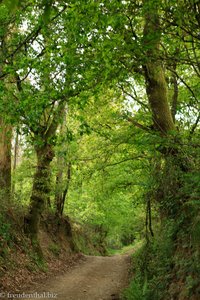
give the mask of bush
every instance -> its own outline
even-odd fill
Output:
[[[53,243],[49,245],[49,249],[55,256],[59,256],[59,255],[61,251],[60,247],[57,245],[57,244]]]
[[[162,224],[162,230],[156,239],[152,238],[141,248],[135,253],[133,257],[134,275],[134,279],[130,286],[126,291],[124,295],[125,299],[130,300],[138,300],[142,299],[148,300],[152,300],[168,299],[168,287],[171,281],[171,274],[174,263],[173,259],[174,245],[173,243],[174,231],[176,231],[176,227],[174,225],[174,221],[169,221],[169,219],[165,225]]]
[[[1,215],[0,216],[0,255],[4,257],[7,253],[8,251],[8,247],[11,243],[12,238],[11,231],[11,224],[6,221],[5,219],[6,218]]]

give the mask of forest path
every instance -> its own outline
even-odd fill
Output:
[[[94,256],[85,256],[83,260],[67,273],[63,275],[56,276],[47,281],[46,284],[39,286],[37,290],[32,291],[39,294],[45,293],[46,299],[69,300],[115,300],[120,299],[120,292],[127,286],[128,282],[130,262],[130,254],[125,254],[123,255],[116,255],[108,257]],[[30,300],[36,299],[36,295],[35,298],[26,298]]]

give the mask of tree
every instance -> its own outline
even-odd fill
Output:
[[[37,240],[37,236],[40,217],[49,198],[50,186],[50,164],[54,157],[54,147],[56,144],[57,128],[62,123],[66,108],[66,103],[68,106],[73,105],[73,101],[78,103],[78,108],[83,106],[87,100],[87,96],[93,88],[93,82],[90,81],[91,52],[87,50],[88,39],[87,34],[89,26],[85,28],[85,34],[83,39],[81,22],[83,21],[83,17],[78,10],[78,6],[74,5],[74,11],[71,6],[68,7],[59,3],[55,3],[50,12],[50,18],[52,14],[51,32],[54,29],[54,33],[49,40],[50,24],[45,22],[39,28],[39,32],[34,38],[38,48],[35,50],[34,45],[30,44],[27,52],[21,54],[20,74],[18,77],[19,94],[15,95],[18,100],[18,109],[21,122],[25,125],[25,129],[30,136],[36,152],[37,158],[37,164],[35,176],[34,176],[29,215],[26,218],[26,230],[34,240]],[[34,68],[28,71],[27,61],[32,61]],[[67,185],[62,198],[62,203],[66,195],[68,188]],[[59,201],[59,216],[61,212],[63,204]],[[29,82],[21,79],[22,74],[29,79]],[[68,166],[68,182],[70,179],[70,163]],[[74,24],[74,18],[76,18],[76,22]],[[41,14],[44,17],[42,9]]]
[[[9,67],[13,62],[9,59],[7,57],[8,52],[13,42],[13,36],[15,33],[16,28],[13,25],[13,18],[17,19],[17,15],[8,9],[8,3],[0,3],[0,21],[1,27],[0,38],[1,42],[0,57],[0,67],[1,87],[1,91],[0,98],[1,96],[0,110],[1,114],[0,123],[0,187],[2,192],[1,197],[5,202],[9,202],[11,199],[11,153],[12,127],[12,119],[6,112],[4,108],[4,104],[10,101],[9,97],[12,97],[12,91],[16,89],[16,83],[13,76],[12,72],[9,72]],[[13,84],[9,83],[13,80]]]
[[[101,96],[89,98],[83,110],[71,109],[68,114],[67,129],[72,135],[72,140],[66,144],[66,139],[62,138],[62,143],[58,146],[59,156],[64,159],[67,166],[67,157],[71,159],[72,171],[68,196],[64,212],[71,218],[82,224],[95,228],[97,232],[113,246],[121,246],[123,237],[123,241],[131,235],[131,228],[126,228],[128,223],[133,231],[132,235],[138,235],[136,228],[134,225],[135,220],[141,218],[143,214],[137,216],[138,212],[143,206],[142,195],[145,188],[144,178],[141,173],[141,165],[148,165],[148,156],[140,154],[139,132],[133,128],[132,124],[126,123],[119,113],[123,108],[123,97],[117,92],[105,89]],[[67,170],[66,166],[63,170],[64,175]],[[142,164],[141,159],[147,160]],[[65,152],[69,153],[65,158]],[[61,184],[60,189],[64,187]]]
[[[146,89],[149,102],[152,112],[152,118],[154,123],[154,127],[163,135],[167,134],[171,131],[175,131],[175,127],[169,105],[168,92],[167,84],[162,64],[160,60],[160,37],[161,33],[160,22],[158,12],[158,7],[159,3],[154,2],[154,5],[152,5],[151,1],[144,1],[145,21],[143,39],[144,46],[146,51],[146,55],[147,59],[145,60],[144,71],[146,83]]]
[[[198,46],[198,24],[197,13],[200,7],[195,1],[181,2],[161,1],[137,1],[133,3],[128,1],[113,3],[106,1],[102,3],[96,3],[96,9],[98,16],[98,21],[91,37],[91,46],[95,47],[98,61],[106,67],[105,77],[110,85],[115,89],[121,89],[123,93],[134,99],[139,106],[143,119],[138,119],[134,112],[127,114],[126,119],[139,128],[149,133],[149,141],[154,141],[156,154],[151,152],[154,170],[158,183],[153,185],[155,189],[152,194],[150,187],[146,196],[148,209],[146,214],[150,216],[150,200],[159,209],[163,232],[168,234],[171,225],[174,230],[170,237],[173,241],[173,245],[178,244],[179,250],[183,248],[184,242],[183,236],[189,238],[188,224],[193,223],[198,214],[198,209],[192,214],[186,209],[186,205],[191,205],[191,199],[186,191],[188,184],[186,178],[192,178],[194,167],[191,163],[193,159],[190,154],[191,149],[188,138],[193,129],[198,131],[199,114],[198,109],[199,80],[197,79],[199,50]],[[141,99],[137,94],[138,85],[146,89],[148,104],[144,95]],[[177,104],[177,92],[180,92]],[[161,257],[163,249],[157,255]],[[160,233],[163,242],[164,234]],[[149,110],[152,114],[149,119]],[[137,92],[131,96],[132,91]],[[186,13],[186,18],[181,17]],[[191,74],[196,79],[191,79]],[[159,162],[155,157],[159,156]],[[186,12],[189,8],[190,14]],[[172,85],[174,90],[172,95]],[[185,235],[180,235],[185,231]]]
[[[11,127],[8,123],[7,125],[6,122],[1,116],[0,121],[0,171],[0,182],[1,194],[1,198],[5,200],[5,202],[9,202],[10,201],[11,193],[11,144],[12,132]]]

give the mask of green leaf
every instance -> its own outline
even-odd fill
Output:
[[[4,0],[4,3],[10,11],[11,13],[15,11],[20,5],[20,0]]]

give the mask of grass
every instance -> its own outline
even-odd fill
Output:
[[[55,256],[59,256],[59,255],[61,251],[60,246],[54,243],[53,243],[49,245],[49,249]]]
[[[121,255],[125,254],[130,251],[133,250],[134,252],[136,251],[142,246],[143,242],[144,241],[140,240],[135,242],[134,243],[127,246],[125,246],[120,249],[115,249],[109,248],[108,251],[108,255]]]

